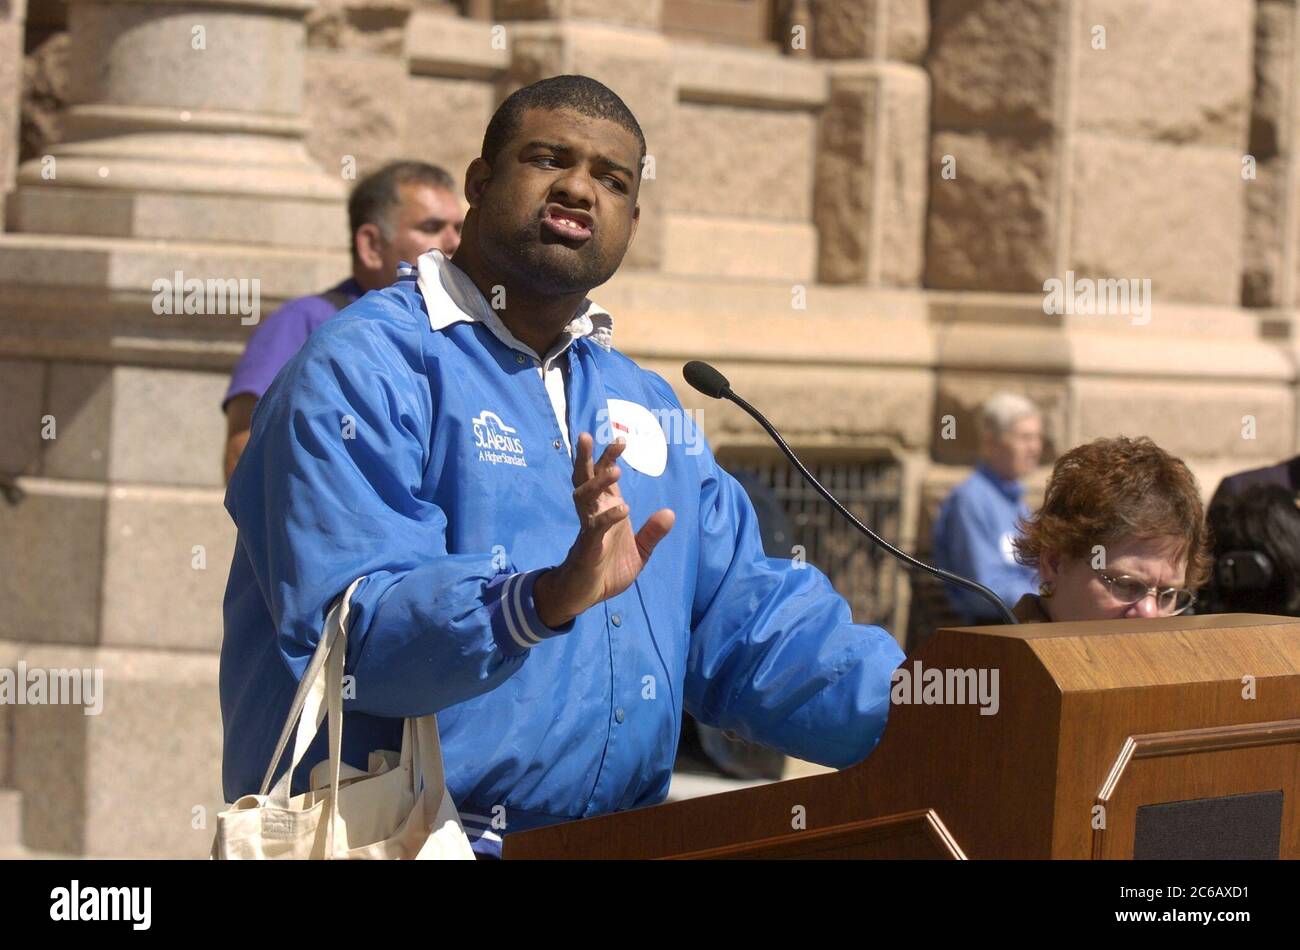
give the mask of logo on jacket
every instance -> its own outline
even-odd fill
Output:
[[[479,450],[479,460],[497,464],[504,464],[526,467],[522,442],[515,434],[517,430],[506,425],[497,414],[484,409],[472,422],[475,444]]]

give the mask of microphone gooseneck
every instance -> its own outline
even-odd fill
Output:
[[[846,519],[875,544],[909,567],[920,569],[945,582],[961,587],[980,596],[994,606],[1007,624],[1019,623],[1013,613],[990,589],[972,580],[927,564],[897,548],[879,536],[863,523],[814,477],[789,446],[778,431],[758,410],[732,391],[726,377],[712,366],[701,361],[691,361],[683,367],[684,378],[694,389],[711,398],[730,400],[755,419],[774,441],[804,479]]]

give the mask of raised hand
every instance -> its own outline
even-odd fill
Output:
[[[623,592],[634,582],[658,543],[671,529],[676,518],[672,509],[661,509],[650,516],[640,530],[633,534],[629,510],[617,485],[621,472],[616,462],[627,444],[621,440],[608,446],[598,461],[592,462],[594,439],[585,432],[579,436],[573,475],[575,509],[580,519],[580,530],[563,563],[539,577],[534,588],[534,601],[541,621],[551,627],[558,627],[590,607]]]

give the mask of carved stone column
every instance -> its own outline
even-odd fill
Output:
[[[338,247],[347,235],[342,216],[343,180],[326,174],[311,161],[304,146],[305,123],[302,114],[304,17],[314,0],[70,0],[72,104],[65,115],[63,143],[19,168],[13,230],[38,233],[267,244],[306,247]]]

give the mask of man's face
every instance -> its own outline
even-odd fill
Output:
[[[477,215],[476,231],[482,257],[495,269],[540,294],[554,295],[583,293],[607,281],[619,267],[635,231],[640,208],[636,204],[640,150],[635,135],[612,121],[587,117],[576,112],[533,109],[526,112],[517,133],[495,158],[488,179],[473,200]]]
[[[1001,477],[1010,480],[1020,480],[1031,474],[1039,464],[1043,447],[1043,428],[1041,416],[1031,415],[1020,418],[1002,433],[986,435],[982,448],[983,459]]]
[[[437,248],[450,257],[459,245],[461,228],[464,217],[459,199],[451,191],[416,182],[409,182],[399,186],[400,203],[393,215],[391,239],[385,242],[383,250],[383,273],[390,275],[390,281],[395,279],[398,264],[402,261],[413,263],[429,249]]]

